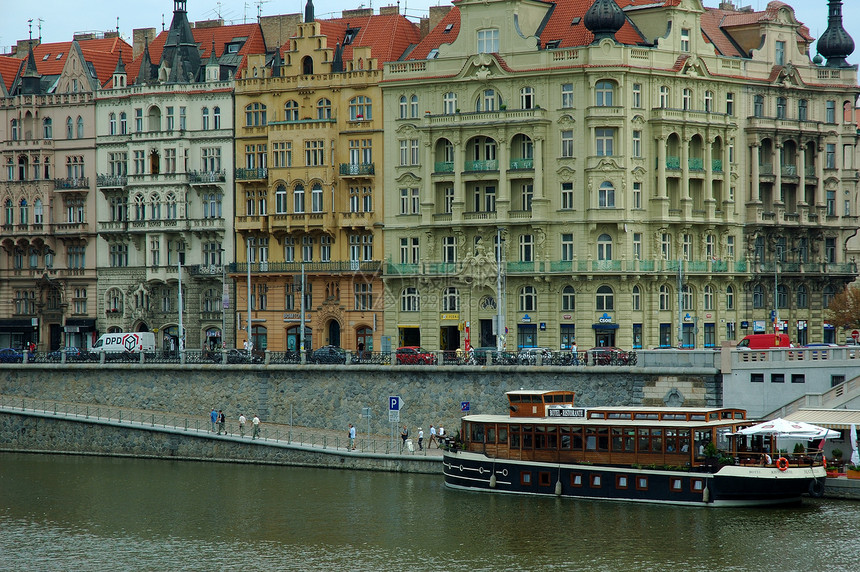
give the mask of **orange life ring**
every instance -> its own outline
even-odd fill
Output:
[[[776,466],[780,471],[784,471],[788,469],[789,464],[788,460],[784,457],[780,457],[776,462]]]

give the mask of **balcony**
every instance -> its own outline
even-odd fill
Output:
[[[372,225],[372,219],[373,213],[355,212],[340,212],[339,215],[339,226],[346,228],[370,228]]]
[[[434,165],[434,173],[453,173],[454,169],[454,163],[451,161],[438,162],[437,160]]]
[[[97,176],[97,188],[121,188],[127,186],[128,178],[124,175],[110,175],[102,174]]]
[[[335,262],[276,262],[252,263],[249,270],[253,273],[301,274],[303,269],[306,274],[375,274],[382,271],[382,261],[337,261]],[[248,263],[233,263],[228,265],[228,273],[234,274],[239,273],[244,274],[248,272]]]
[[[478,211],[474,212],[463,212],[463,220],[496,220],[497,216],[497,211]]]
[[[222,170],[220,171],[211,171],[207,172],[203,171],[194,171],[188,172],[188,180],[191,185],[201,185],[214,184],[226,182],[226,172]]]
[[[712,171],[715,173],[722,173],[723,171],[723,161],[718,159],[714,159],[713,161],[712,159]]]
[[[534,160],[531,158],[521,158],[510,160],[510,170],[534,170]]]
[[[235,229],[241,231],[264,231],[268,230],[268,220],[267,216],[253,215],[241,215],[235,217]]]
[[[339,174],[343,177],[365,177],[375,175],[375,163],[341,163],[339,166]]]
[[[89,181],[88,177],[81,177],[77,178],[54,179],[54,190],[66,190],[89,189]]]
[[[222,277],[227,267],[223,265],[207,265],[202,264],[198,265],[188,265],[184,267],[191,276],[215,276]]]
[[[476,161],[464,161],[464,171],[471,172],[498,171],[498,160],[480,160]]]
[[[234,173],[236,181],[247,181],[266,180],[268,176],[267,169],[265,168],[236,168]]]
[[[696,157],[689,157],[688,160],[688,169],[691,171],[704,171],[704,162],[702,158]]]

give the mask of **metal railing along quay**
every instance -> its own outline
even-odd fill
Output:
[[[253,414],[247,417],[244,436],[240,435],[238,419],[233,417],[225,423],[225,433],[218,435],[212,431],[212,423],[208,416],[193,416],[92,404],[73,403],[14,396],[0,395],[0,412],[32,414],[41,417],[128,427],[133,429],[167,431],[215,439],[226,438],[263,444],[299,446],[341,452],[349,452],[349,441],[345,429],[341,431],[288,425],[262,421],[258,438],[253,437]],[[442,454],[438,448],[418,450],[416,445],[412,451],[402,447],[401,439],[397,436],[396,440],[377,435],[368,437],[358,433],[354,452],[387,455],[437,456]]]

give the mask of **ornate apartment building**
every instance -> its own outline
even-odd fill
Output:
[[[153,29],[135,30],[135,38],[143,38],[143,47],[130,64],[118,63],[110,84],[96,95],[98,174],[96,178],[98,234],[98,321],[100,331],[155,331],[159,349],[171,351],[179,348],[180,322],[185,330],[185,347],[196,348],[240,345],[230,309],[235,297],[225,265],[234,257],[232,234],[233,212],[233,90],[235,79],[245,72],[248,55],[266,53],[261,30],[257,24],[226,26],[219,21],[189,24],[185,0],[175,0],[171,26],[156,36]]]
[[[383,112],[381,91],[382,63],[396,59],[419,40],[419,28],[400,15],[396,7],[384,8],[376,15],[369,9],[345,11],[340,18],[316,20],[309,1],[302,22],[298,24],[297,33],[272,55],[253,59],[254,70],[236,84],[236,189],[235,218],[239,322],[247,323],[248,306],[251,312],[251,331],[254,348],[288,352],[300,349],[302,308],[304,304],[305,349],[331,344],[351,349],[378,350],[383,319],[382,251],[383,195],[382,177],[387,162],[383,146],[383,132],[389,117]]]
[[[848,246],[858,227],[857,129],[851,116],[858,92],[856,67],[844,62],[854,45],[841,26],[841,2],[830,1],[830,26],[818,43],[820,55],[811,60],[809,31],[783,2],[771,2],[763,12],[736,8],[729,2],[706,9],[699,0],[570,0],[554,3],[519,0],[461,0],[405,58],[385,64],[382,88],[388,165],[385,171],[385,333],[401,344],[451,350],[465,345],[496,346],[499,331],[508,350],[526,346],[647,348],[661,346],[709,347],[778,325],[799,342],[835,340],[836,332],[823,316],[831,297],[858,274]]]
[[[40,44],[31,40],[23,58],[0,57],[0,137],[3,168],[0,174],[0,203],[3,209],[0,231],[0,347],[20,348],[33,342],[41,351],[66,346],[88,347],[97,331],[96,187],[95,94],[108,82],[124,48],[128,54],[132,48],[114,34],[72,41]]]

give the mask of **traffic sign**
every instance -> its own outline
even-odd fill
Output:
[[[461,403],[461,412],[468,412],[470,409],[470,402],[468,401],[464,401],[462,402]]]
[[[389,422],[392,423],[399,423],[400,419],[399,410],[389,410]]]
[[[389,411],[400,411],[404,405],[403,401],[400,396],[389,396],[388,400],[389,404]]]
[[[856,330],[853,330],[851,333],[851,336],[856,342],[859,338],[860,340],[860,331]]]

